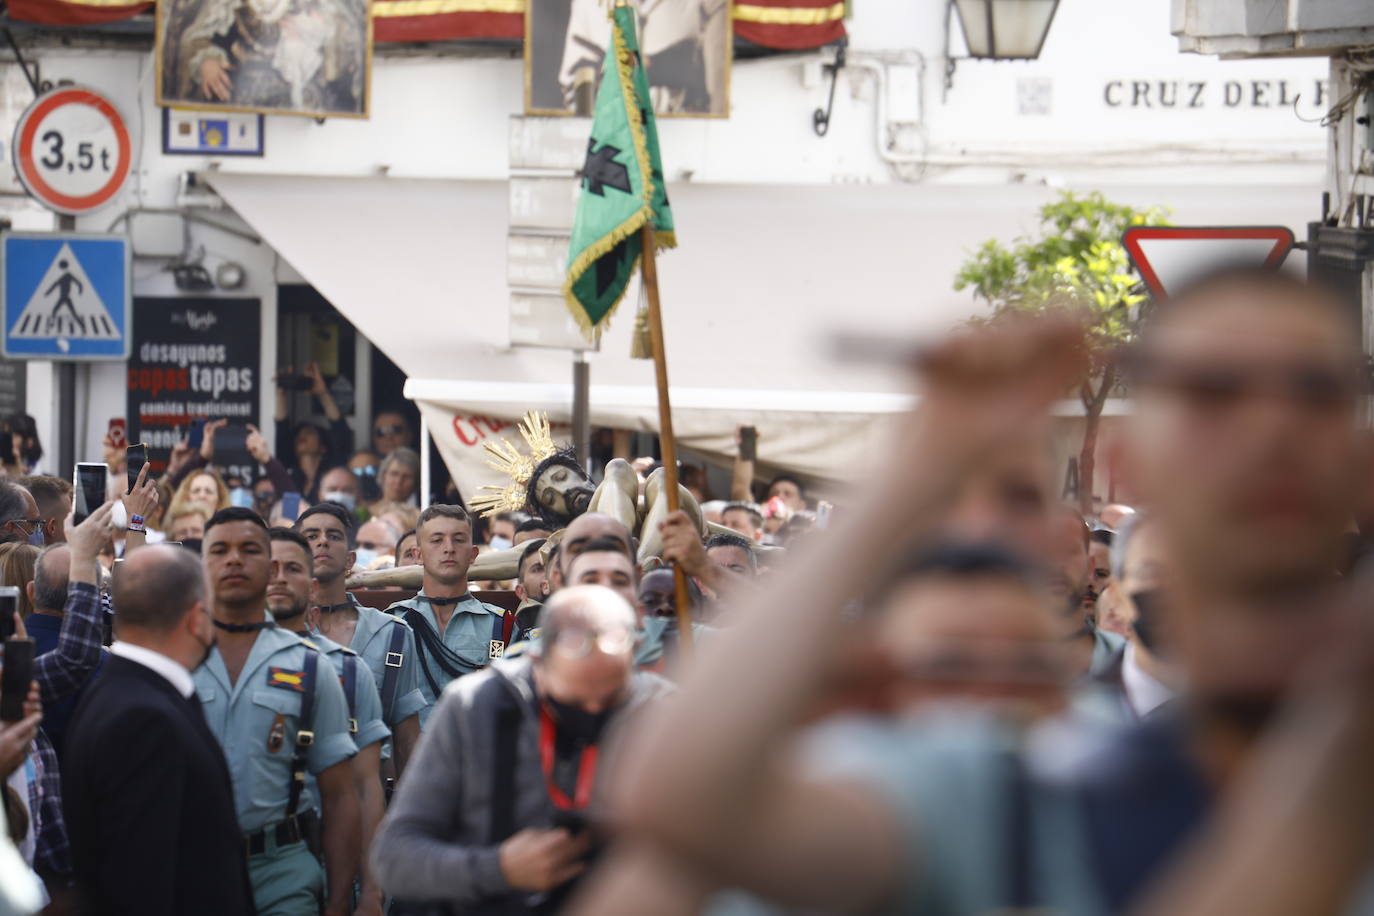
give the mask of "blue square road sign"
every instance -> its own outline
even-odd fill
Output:
[[[0,238],[0,318],[3,322],[2,354],[8,358],[66,360],[127,360],[131,345],[131,253],[128,239],[122,236],[60,232],[52,233],[9,233]]]

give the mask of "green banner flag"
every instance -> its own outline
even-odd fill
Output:
[[[612,44],[605,57],[571,239],[568,272],[563,291],[569,307],[589,340],[596,341],[623,297],[642,255],[641,227],[651,220],[659,249],[676,246],[673,221],[665,189],[654,113],[636,35],[634,9],[620,4],[613,11]]]

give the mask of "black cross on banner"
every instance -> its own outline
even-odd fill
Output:
[[[582,172],[585,186],[588,192],[605,197],[603,187],[608,186],[628,194],[631,192],[628,168],[614,159],[623,151],[613,146],[603,145],[598,149],[596,140],[591,138],[588,145],[588,153]]]

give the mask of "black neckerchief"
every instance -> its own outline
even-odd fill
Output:
[[[213,623],[216,628],[232,633],[244,633],[275,628],[276,622],[269,620],[265,620],[257,622],[241,624],[225,623],[218,620],[213,620]]]
[[[454,606],[470,597],[467,593],[459,596],[449,598],[433,597],[426,595],[415,596],[428,602],[433,606],[437,607]]]
[[[318,606],[317,609],[321,614],[332,614],[347,609],[352,609],[356,606],[350,601],[346,601],[338,604],[322,606]]]

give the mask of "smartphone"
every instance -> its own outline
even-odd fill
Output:
[[[746,426],[740,428],[740,436],[739,457],[746,461],[755,461],[757,457],[757,447],[758,435],[756,427]]]
[[[126,457],[128,481],[128,488],[126,492],[132,493],[136,485],[139,474],[146,463],[148,458],[148,447],[144,442],[134,445],[128,446],[126,450]]]
[[[293,373],[283,373],[277,377],[277,384],[279,388],[289,391],[309,391],[313,386],[313,381],[310,377]]]
[[[0,640],[7,639],[15,634],[16,628],[14,614],[19,605],[19,588],[14,586],[2,586],[0,590]]]
[[[104,503],[108,489],[108,465],[101,463],[78,463],[75,468],[73,501],[74,505],[73,525],[79,525]]]
[[[3,671],[0,675],[0,721],[15,722],[24,718],[24,704],[28,694],[32,678],[34,655],[34,641],[28,638],[10,637],[4,641]]]
[[[293,521],[297,519],[301,510],[302,494],[298,492],[289,492],[284,494],[281,500],[281,519]]]
[[[206,418],[196,418],[191,421],[187,437],[188,446],[193,451],[199,451],[203,443],[204,429],[206,422]]]
[[[244,425],[231,424],[219,428],[215,434],[214,447],[217,463],[228,463],[232,461],[237,461],[239,455],[247,455],[246,442],[249,432]]]
[[[107,435],[111,448],[117,448],[124,447],[127,443],[127,422],[125,418],[117,417],[110,420],[108,426]]]

